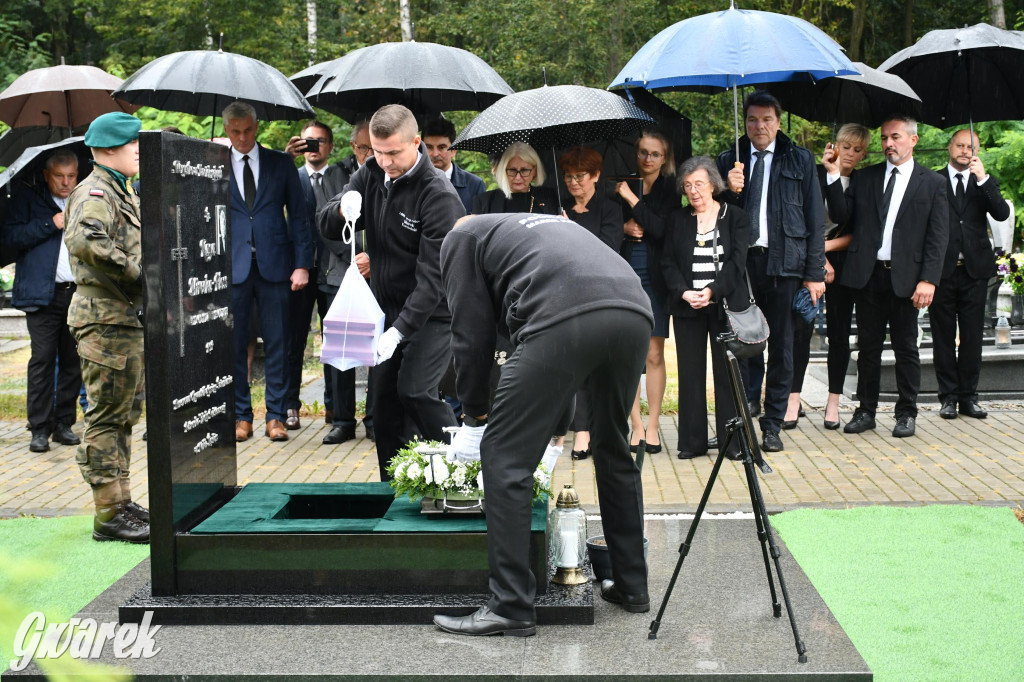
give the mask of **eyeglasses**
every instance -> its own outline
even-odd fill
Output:
[[[660,152],[649,152],[645,150],[637,150],[637,158],[648,158],[658,160],[665,156]]]
[[[535,170],[532,168],[510,168],[510,167],[505,170],[506,175],[510,180],[520,176],[524,178],[529,178]]]
[[[697,181],[690,183],[684,183],[683,188],[684,192],[688,192],[692,191],[701,192],[710,184],[703,181]]]
[[[362,154],[367,154],[372,153],[372,149],[370,146],[362,145],[353,145],[354,150],[355,150]]]
[[[590,176],[590,172],[581,172],[583,173],[571,174],[563,174],[563,180],[568,184],[574,182],[580,184]]]

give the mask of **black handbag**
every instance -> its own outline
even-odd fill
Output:
[[[725,296],[722,297],[721,304],[725,315],[727,328],[732,337],[724,343],[727,349],[738,359],[745,359],[757,356],[764,352],[770,332],[766,318],[756,304],[745,268],[744,269],[744,278],[747,284],[750,304],[745,310],[737,312],[729,309]],[[713,250],[712,255],[717,279],[720,271],[717,244],[718,231],[716,227],[713,239]]]

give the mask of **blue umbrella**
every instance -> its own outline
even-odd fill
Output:
[[[834,76],[855,75],[859,73],[834,40],[809,22],[795,17],[768,12],[736,9],[731,3],[730,9],[689,18],[666,28],[644,45],[628,62],[608,87],[641,87],[650,91],[675,90],[719,91],[731,88],[734,94],[734,108],[738,109],[736,89],[740,86],[786,81],[815,81]],[[735,121],[738,146],[738,114]]]

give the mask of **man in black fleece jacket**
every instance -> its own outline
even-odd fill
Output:
[[[466,412],[463,430],[477,429],[478,451],[481,457],[488,523],[488,549],[491,597],[487,604],[468,617],[434,616],[440,629],[463,635],[534,635],[536,578],[528,567],[533,474],[562,415],[585,380],[594,388],[592,443],[602,521],[609,548],[614,579],[602,585],[602,597],[633,612],[650,610],[644,557],[641,474],[628,450],[627,420],[644,363],[653,322],[649,301],[630,265],[588,231],[566,218],[528,214],[492,214],[467,217],[445,238],[441,251],[441,273],[452,314],[452,348],[455,360],[458,393]],[[489,379],[497,334],[509,338],[516,348],[502,368],[493,406],[489,405]],[[461,432],[452,442],[456,456],[473,456],[459,445]]]
[[[438,396],[438,385],[451,357],[449,325],[451,319],[441,288],[439,248],[456,220],[465,214],[463,204],[444,174],[434,168],[417,133],[417,123],[411,111],[400,105],[385,105],[370,120],[370,139],[374,154],[352,177],[344,191],[355,190],[362,195],[362,210],[355,229],[365,231],[367,252],[371,260],[370,287],[385,314],[385,331],[379,340],[371,390],[374,394],[374,421],[381,480],[390,480],[385,467],[398,450],[415,435],[442,441],[444,427],[457,425],[453,412]],[[328,239],[341,239],[344,221],[340,213],[341,193],[323,207],[317,217],[322,236]]]

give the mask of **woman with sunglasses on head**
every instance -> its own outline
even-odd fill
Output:
[[[623,217],[619,203],[605,196],[598,188],[603,160],[598,152],[582,146],[575,146],[563,153],[557,160],[568,192],[573,200],[572,205],[566,204],[564,215],[592,233],[610,248],[608,258],[617,258],[623,239]],[[573,459],[586,459],[590,454],[590,427],[592,420],[589,386],[585,385],[576,395],[576,410],[572,425],[574,433]]]
[[[524,142],[514,142],[507,147],[494,168],[494,175],[498,188],[476,196],[473,201],[472,214],[507,213],[517,213],[556,214],[560,211],[556,189],[541,186],[545,180],[545,172],[537,153],[530,145]]]
[[[646,453],[655,454],[662,451],[659,422],[666,383],[666,367],[664,357],[664,345],[669,332],[669,316],[666,309],[667,291],[661,268],[661,260],[666,221],[672,210],[680,205],[680,198],[674,186],[675,165],[671,145],[663,133],[652,129],[643,132],[635,145],[639,181],[622,181],[617,183],[616,192],[621,199],[624,221],[624,239],[620,252],[640,278],[643,287],[649,298],[655,319],[645,366],[647,397],[649,410],[648,423],[644,426],[640,410],[640,393],[638,389],[630,417],[632,433],[630,447],[634,453],[641,439],[646,442]]]

